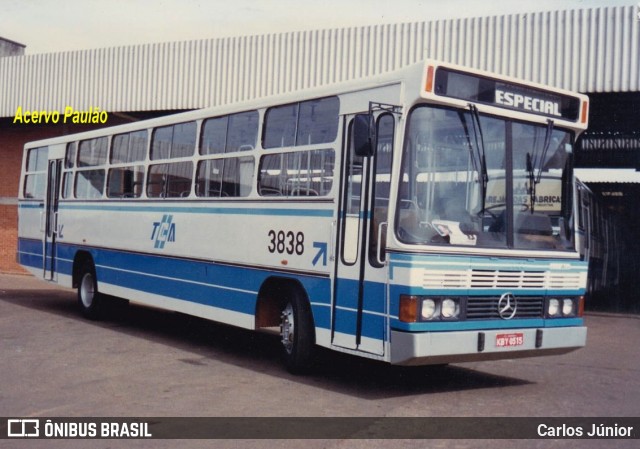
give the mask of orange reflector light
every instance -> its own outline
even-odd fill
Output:
[[[588,101],[584,101],[582,104],[581,118],[581,122],[582,124],[586,124],[587,123],[588,115]]]
[[[580,296],[578,299],[578,308],[577,315],[578,317],[582,317],[584,314],[585,300],[584,296]]]
[[[405,322],[411,323],[412,322],[417,322],[418,314],[418,299],[416,296],[400,295],[399,320]]]
[[[431,93],[433,92],[434,82],[434,73],[435,69],[434,66],[429,65],[427,69],[427,74],[425,86],[425,91]]]

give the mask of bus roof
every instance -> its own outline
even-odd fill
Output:
[[[41,146],[52,145],[126,132],[230,114],[328,96],[361,91],[412,80],[420,83],[420,89],[424,86],[429,67],[442,68],[489,78],[506,83],[525,85],[548,92],[574,98],[583,105],[588,104],[588,96],[566,90],[533,83],[519,79],[448,63],[428,59],[400,69],[377,75],[316,87],[267,96],[245,101],[184,112],[113,126],[30,142],[24,148],[32,148]],[[427,92],[416,90],[415,98],[419,100],[420,94],[425,99],[439,103],[462,107],[467,107],[471,100],[467,99],[433,95]],[[511,110],[507,112],[518,119],[545,123],[545,117],[517,110]],[[560,118],[557,125],[579,131],[586,129],[586,123],[573,122]],[[505,109],[488,104],[481,104],[479,110],[498,115],[506,115]],[[355,113],[364,111],[347,111],[342,113]]]

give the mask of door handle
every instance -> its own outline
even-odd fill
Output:
[[[336,229],[336,222],[334,219],[331,223],[330,229],[329,248],[329,260],[334,262],[335,258],[335,251]]]
[[[58,235],[58,230],[59,232],[58,225],[58,213],[56,210],[53,215],[52,232],[54,235]]]
[[[382,240],[383,232],[383,228],[387,228],[389,222],[381,222],[378,226],[377,234],[376,251],[376,261],[381,265],[385,265],[385,260],[381,256],[381,250],[383,250]]]

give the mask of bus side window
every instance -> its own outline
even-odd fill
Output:
[[[333,142],[337,135],[339,119],[339,99],[335,97],[329,97],[281,106],[273,107],[266,111],[263,138],[263,148],[276,148],[308,145]]]
[[[75,197],[81,199],[97,199],[102,197],[104,191],[105,177],[105,169],[86,169],[84,170],[78,170],[76,173],[75,187],[74,189]]]
[[[207,155],[229,153],[239,151],[249,151],[254,149],[256,145],[259,123],[259,115],[257,111],[250,111],[241,113],[207,119],[203,121],[200,143],[200,155]]]
[[[196,121],[183,123],[156,128],[153,133],[152,139],[150,159],[154,160],[171,158],[188,157],[193,155],[195,150],[196,136]]]
[[[88,169],[84,167],[104,166],[107,161],[109,142],[108,136],[80,141],[77,157],[77,168],[75,172],[75,182],[73,191],[76,198],[83,199],[97,199],[103,197],[106,176],[104,167]]]
[[[268,109],[265,114],[264,125],[263,148],[278,148],[295,145],[295,133],[298,111],[298,104],[275,107]]]
[[[27,156],[26,174],[23,189],[23,194],[24,198],[35,199],[44,199],[46,184],[46,174],[48,158],[48,147],[29,149]]]
[[[320,150],[310,150],[287,153],[271,154],[262,156],[259,172],[258,189],[261,196],[278,196],[305,197],[327,196],[330,192],[333,184],[335,153],[333,149],[322,149]]]
[[[125,163],[144,161],[145,157],[147,142],[147,130],[115,135],[112,140],[112,148],[110,161],[112,164]]]
[[[299,117],[297,129],[296,141],[296,145],[307,145],[333,142],[337,136],[339,108],[339,101],[337,97],[331,97],[318,100],[307,101],[300,103]]]
[[[259,124],[259,115],[257,111],[250,111],[229,116],[225,153],[240,151],[248,151],[252,150],[256,147]]]
[[[78,154],[78,167],[84,167],[101,165],[106,164],[108,148],[108,137],[101,137],[93,139],[81,141],[80,144]]]
[[[144,168],[141,164],[137,166],[118,167],[110,168],[107,183],[107,196],[111,198],[137,198],[141,196],[144,173]]]
[[[245,157],[237,157],[199,161],[196,179],[196,195],[200,197],[245,197],[251,194],[254,163],[253,155]]]
[[[63,178],[62,187],[63,185],[61,194],[63,199],[68,199],[73,197],[73,191],[74,169],[75,165],[77,150],[77,142],[71,142],[67,144],[65,155]]]
[[[147,187],[147,197],[161,197],[168,198],[185,197],[190,196],[193,172],[193,165],[191,161],[160,164],[150,166],[149,171]]]

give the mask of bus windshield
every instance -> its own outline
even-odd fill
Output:
[[[505,118],[479,114],[475,108],[459,109],[422,105],[413,109],[409,117],[404,149],[396,221],[396,232],[399,239],[408,244],[451,245],[542,250],[572,250],[570,190],[570,159],[573,137],[572,133],[554,127],[550,120],[547,125],[518,122]]]

